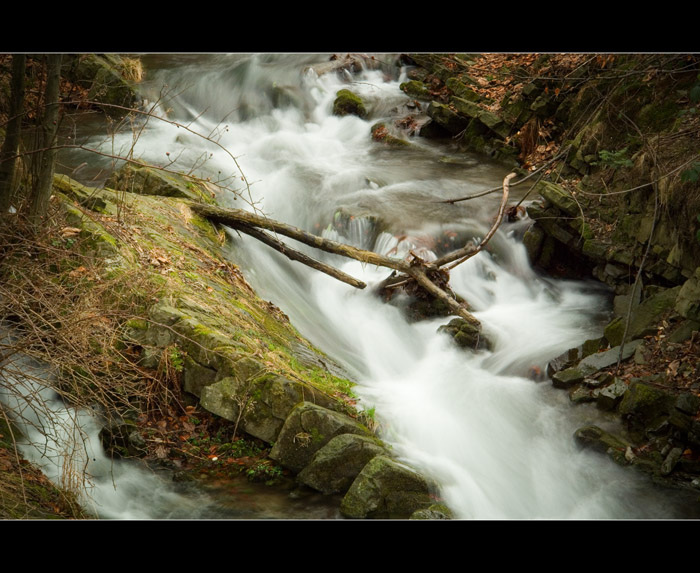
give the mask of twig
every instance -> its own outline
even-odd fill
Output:
[[[472,257],[482,250],[496,232],[503,219],[508,199],[509,193],[510,180],[516,176],[516,173],[511,173],[504,178],[502,188],[503,194],[495,222],[482,241],[476,246],[468,245],[458,250],[439,258],[432,263],[435,267],[439,267],[455,262],[447,269],[451,269]]]

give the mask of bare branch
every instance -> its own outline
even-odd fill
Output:
[[[502,222],[507,204],[509,193],[510,180],[516,176],[516,173],[511,173],[504,178],[502,187],[503,191],[502,199],[496,219],[490,230],[478,246],[467,245],[461,249],[448,254],[433,261],[433,265],[439,267],[457,261],[448,268],[453,268],[475,255],[483,249],[495,233]]]

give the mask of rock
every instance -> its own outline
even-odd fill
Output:
[[[410,517],[411,520],[448,520],[453,519],[453,515],[450,509],[445,504],[434,504],[428,508],[415,511]]]
[[[379,455],[373,458],[363,469],[351,486],[342,501],[340,510],[343,515],[350,518],[406,519],[419,510],[429,508],[433,503],[429,495],[429,489],[427,481],[415,471],[387,457]]]
[[[283,376],[274,374],[255,376],[255,361],[250,360],[252,370],[236,376],[228,376],[201,389],[200,403],[206,410],[230,421],[238,423],[243,431],[270,444],[277,439],[287,417],[294,407],[305,399],[317,401],[329,408],[334,406],[333,400],[303,383],[290,380]],[[241,415],[241,408],[245,409]]]
[[[101,429],[99,433],[100,442],[107,455],[116,458],[140,457],[146,455],[146,444],[142,435],[140,434],[138,425],[134,422],[129,420],[114,421]]]
[[[456,135],[462,132],[467,126],[469,122],[465,117],[451,109],[448,105],[433,101],[428,106],[427,114],[431,119],[442,127],[452,135]]]
[[[604,329],[604,335],[612,347],[619,346],[622,342],[624,336],[625,320],[621,317],[616,317],[609,323],[608,323]]]
[[[584,384],[580,384],[582,385],[575,386],[570,389],[569,397],[570,401],[577,404],[579,403],[592,402],[596,400],[596,396],[598,392],[598,389],[589,388]]]
[[[678,286],[673,288],[665,289],[658,293],[648,298],[638,305],[632,314],[628,331],[628,340],[642,338],[645,336],[656,334],[658,324],[662,315],[668,311],[673,309],[680,291],[682,287]]]
[[[533,264],[538,262],[545,236],[545,234],[540,225],[531,225],[525,233],[523,237],[523,244],[526,250],[528,256],[528,260]]]
[[[387,127],[385,123],[379,123],[372,126],[371,131],[372,139],[377,142],[380,142],[392,147],[405,147],[411,145],[408,141],[399,137],[392,135]]]
[[[388,454],[387,450],[374,438],[353,434],[343,434],[333,438],[322,448],[316,453],[310,463],[296,476],[299,482],[325,494],[338,493],[345,493],[365,465],[375,456]]]
[[[334,437],[343,434],[348,433],[366,436],[372,436],[367,428],[353,419],[343,414],[329,410],[308,402],[303,402],[295,407],[287,418],[270,453],[270,458],[295,472],[299,472],[310,463],[314,455]]]
[[[610,456],[619,463],[626,463],[625,455],[630,445],[630,444],[621,438],[610,433],[594,425],[579,428],[574,435],[575,440],[579,445]]]
[[[683,284],[679,291],[675,305],[675,310],[683,317],[700,323],[700,266],[695,271],[694,275]]]
[[[586,376],[595,372],[595,369],[584,369],[577,366],[576,367],[572,367],[556,372],[552,377],[552,383],[555,388],[564,389],[568,389],[582,382]]]
[[[679,324],[667,338],[668,342],[676,343],[680,343],[690,339],[694,332],[700,330],[700,322],[685,319]]]
[[[628,388],[624,381],[616,377],[613,382],[607,386],[598,390],[596,394],[596,403],[599,408],[604,410],[611,411],[619,404]]]
[[[650,385],[636,381],[631,383],[620,404],[618,410],[623,420],[633,429],[642,430],[651,424],[658,424],[660,419],[668,417],[669,407],[672,403],[669,395],[662,390]]]
[[[183,198],[215,205],[216,191],[202,182],[193,180],[177,174],[146,166],[140,166],[129,163],[113,173],[105,183],[107,187],[120,191],[125,191],[148,195]]]
[[[429,88],[425,83],[418,80],[410,80],[399,85],[400,89],[410,97],[421,100],[427,101],[431,100],[431,96]]]
[[[483,349],[488,349],[490,345],[488,341],[481,331],[477,326],[471,324],[463,318],[454,318],[447,325],[443,325],[438,328],[438,332],[441,332],[451,336],[457,345],[462,348]]]
[[[579,363],[578,368],[587,369],[593,369],[593,372],[603,369],[616,364],[620,355],[620,347],[616,346],[606,351],[589,355]],[[636,349],[644,340],[634,340],[625,344],[622,353],[622,360],[628,359],[635,353]]]
[[[355,115],[361,118],[366,118],[368,113],[364,103],[361,98],[349,90],[344,89],[337,92],[333,107],[333,114],[338,116]]]
[[[675,408],[691,416],[696,416],[700,407],[700,396],[689,392],[684,392],[677,397],[675,403]]]
[[[545,181],[541,181],[535,186],[534,190],[558,209],[563,212],[572,217],[581,217],[581,209],[573,198],[564,188],[559,185]]]
[[[663,462],[660,469],[660,473],[664,476],[668,476],[674,469],[676,465],[681,458],[683,452],[682,448],[675,447],[671,450],[666,457]]]
[[[189,357],[185,357],[183,377],[183,387],[185,391],[196,396],[201,396],[203,388],[212,384],[216,381],[217,371],[213,369],[202,366]]]
[[[548,376],[552,377],[555,373],[574,366],[581,360],[586,357],[599,351],[605,342],[604,338],[599,338],[586,340],[582,345],[568,350],[553,359],[548,363],[546,372]]]

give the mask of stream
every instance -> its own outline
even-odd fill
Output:
[[[529,373],[567,349],[599,334],[609,312],[609,296],[596,283],[554,280],[540,275],[530,267],[522,243],[523,222],[504,223],[487,250],[451,271],[450,286],[468,301],[493,347],[477,352],[460,351],[447,336],[436,331],[448,318],[408,322],[398,303],[386,305],[366,289],[361,291],[287,259],[254,240],[231,232],[230,256],[261,296],[281,308],[300,332],[335,360],[355,382],[361,408],[373,411],[381,436],[401,459],[437,481],[457,519],[639,519],[684,517],[681,500],[668,492],[658,491],[642,476],[614,465],[608,458],[576,448],[573,431],[588,423],[614,427],[614,420],[590,405],[570,406],[566,393],[532,380]],[[262,210],[270,217],[334,239],[385,254],[402,256],[412,249],[428,259],[456,237],[484,237],[501,199],[498,193],[452,205],[438,202],[500,185],[508,171],[498,163],[458,152],[452,142],[440,143],[413,137],[410,148],[391,148],[372,141],[370,126],[397,115],[422,114],[398,88],[406,73],[387,55],[377,56],[361,73],[319,73],[328,63],[328,54],[203,54],[199,55],[144,55],[144,96],[161,114],[209,138],[199,137],[177,126],[151,119],[135,145],[138,157],[161,166],[171,158],[212,178],[228,176],[240,195],[223,197],[230,206]],[[167,518],[232,517],[235,502],[197,501],[197,492],[175,492],[177,511],[147,509],[148,493],[131,493],[134,514],[102,513],[108,517]],[[367,119],[331,114],[336,91],[351,88],[368,102],[372,115]],[[305,250],[372,286],[387,277],[388,270]],[[281,508],[262,514],[239,512],[242,517],[336,518],[325,509],[289,511]],[[116,147],[132,145],[132,133],[123,133],[104,144]],[[80,174],[87,181],[98,166],[92,161]],[[512,202],[522,197],[520,187],[512,192]]]

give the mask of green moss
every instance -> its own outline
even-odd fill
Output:
[[[639,127],[654,132],[663,132],[672,130],[678,117],[680,109],[675,101],[667,100],[657,103],[651,103],[644,106],[640,111],[638,117]]]
[[[364,103],[360,97],[349,90],[344,89],[337,92],[333,108],[334,115],[342,116],[349,115],[355,115],[362,118],[367,117],[368,113],[365,107]]]

